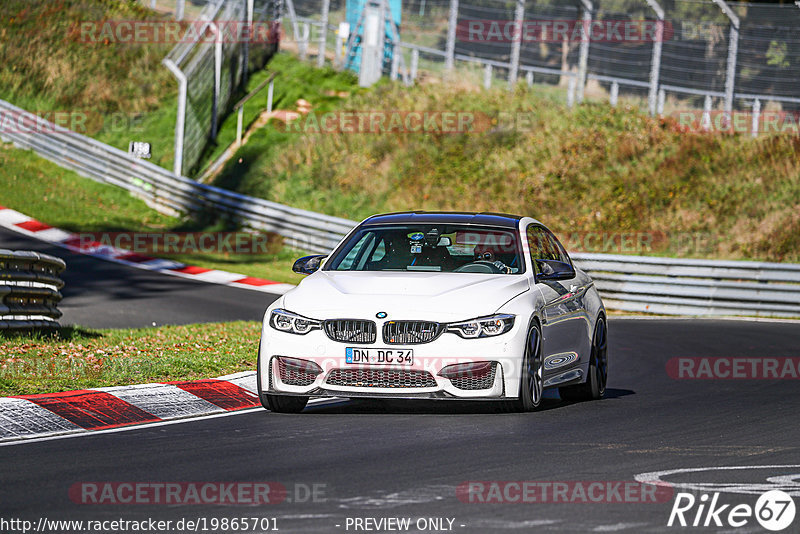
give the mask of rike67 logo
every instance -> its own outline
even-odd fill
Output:
[[[780,490],[770,490],[760,496],[753,507],[748,504],[719,504],[720,493],[715,493],[711,496],[704,493],[697,497],[691,493],[678,493],[672,508],[667,526],[720,527],[726,526],[737,528],[753,524],[753,519],[765,529],[771,531],[782,531],[791,525],[796,515],[796,509],[795,504],[791,496]]]

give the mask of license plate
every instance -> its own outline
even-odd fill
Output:
[[[347,347],[346,352],[345,364],[393,365],[401,365],[408,366],[413,365],[413,350],[409,349],[401,349],[355,348]]]

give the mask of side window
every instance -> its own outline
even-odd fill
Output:
[[[540,270],[535,260],[555,260],[567,263],[571,263],[568,256],[554,235],[542,227],[534,225],[530,225],[527,230],[527,237],[530,250],[531,258],[536,273],[538,274]]]
[[[545,230],[546,235],[551,244],[551,248],[555,253],[558,256],[552,259],[557,259],[564,263],[571,264],[571,261],[566,251],[563,246],[558,240],[553,233]]]
[[[349,270],[353,269],[358,258],[362,256],[367,248],[367,247],[371,245],[375,238],[371,232],[367,232],[361,237],[356,245],[349,251],[347,255],[339,264],[336,268],[336,270]]]
[[[542,259],[544,254],[544,242],[542,228],[530,224],[527,229],[527,238],[530,251],[530,257],[536,274],[541,273],[536,261],[538,259]]]

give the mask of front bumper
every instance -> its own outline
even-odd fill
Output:
[[[518,397],[519,373],[523,358],[525,330],[516,323],[511,331],[498,336],[478,339],[464,339],[452,333],[444,333],[429,343],[410,345],[388,345],[379,341],[369,345],[343,343],[331,340],[322,330],[315,330],[303,336],[277,331],[268,325],[263,326],[260,357],[261,381],[266,391],[274,394],[316,397],[349,397],[492,400]],[[375,365],[346,363],[346,351],[348,347],[372,349],[412,349],[414,354],[413,365]],[[468,373],[448,378],[440,375],[442,369],[453,364],[489,362],[492,372]],[[287,358],[313,362],[314,372],[286,365]]]

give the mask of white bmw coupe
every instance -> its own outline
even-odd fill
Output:
[[[295,261],[293,271],[310,275],[267,308],[263,321],[257,371],[259,397],[264,407],[275,412],[300,412],[312,397],[500,400],[509,411],[531,411],[540,407],[544,388],[557,387],[562,398],[570,400],[598,399],[604,394],[608,367],[607,329],[605,309],[590,276],[574,266],[563,246],[545,226],[532,218],[489,213],[408,212],[371,216],[352,230],[328,256],[308,256]]]

